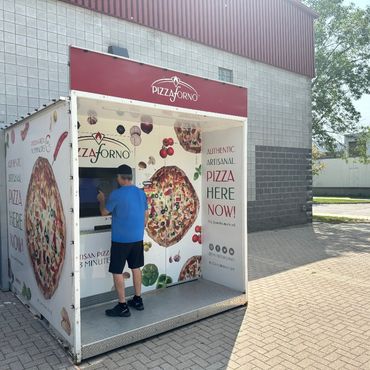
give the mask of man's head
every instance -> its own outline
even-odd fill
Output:
[[[122,165],[117,168],[117,180],[120,186],[130,185],[132,182],[132,170],[130,166],[126,165]]]

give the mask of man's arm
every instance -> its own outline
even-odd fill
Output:
[[[99,206],[100,212],[102,216],[107,216],[111,213],[106,209],[105,200],[105,196],[103,192],[99,191],[97,198],[99,202]]]

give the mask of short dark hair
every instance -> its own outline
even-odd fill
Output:
[[[124,165],[120,165],[117,169],[117,174],[123,176],[131,176],[132,179],[132,168],[130,166],[123,164]]]

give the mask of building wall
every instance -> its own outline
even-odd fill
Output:
[[[314,54],[313,21],[316,16],[314,12],[298,0],[149,0],[101,0],[97,1],[85,0],[63,0],[63,1],[103,13],[109,15],[181,37],[281,68],[312,77],[314,76]]]
[[[359,161],[359,159],[351,158],[347,160],[338,158],[334,159],[323,159],[319,161],[324,165],[323,171],[313,177],[313,189],[314,195],[329,196],[370,196],[370,164],[364,164]]]
[[[358,143],[359,135],[345,135],[344,138],[344,146],[346,153],[347,156],[352,156],[349,150],[350,144],[351,143],[352,143],[356,146],[358,146]],[[366,143],[366,155],[369,156],[370,156],[370,138]]]
[[[56,0],[0,0],[0,86],[4,87],[0,92],[0,125],[8,124],[54,98],[68,95],[69,70],[68,65],[68,44],[106,52],[109,45],[126,47],[131,58],[172,69],[213,79],[218,79],[218,66],[233,70],[234,83],[249,88],[248,147],[248,195],[250,212],[249,217],[251,230],[261,229],[260,224],[268,228],[287,224],[286,220],[282,220],[276,206],[267,211],[267,199],[256,191],[266,179],[256,175],[258,160],[255,147],[274,147],[273,151],[283,150],[289,154],[299,149],[302,154],[306,155],[311,146],[311,85],[310,78],[210,47],[188,40]],[[307,197],[302,195],[297,202],[296,217],[292,214],[291,222],[310,220],[302,209]],[[294,162],[294,158],[287,156],[284,159],[292,165],[291,172],[286,172],[287,182],[293,175],[293,167],[300,169],[301,163]],[[262,206],[266,212],[255,212]],[[271,178],[271,183],[279,180]],[[276,220],[272,225],[271,218]]]
[[[258,145],[255,148],[256,184],[257,184],[255,201],[248,204],[249,226],[251,230],[263,230],[276,228],[289,225],[306,223],[310,216],[307,214],[312,212],[312,205],[309,203],[312,199],[311,188],[312,190],[312,175],[310,162],[311,158],[311,149]]]

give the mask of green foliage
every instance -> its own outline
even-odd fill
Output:
[[[335,151],[338,136],[347,133],[354,133],[359,131],[358,125],[361,115],[354,107],[353,101],[358,99],[364,94],[370,94],[370,7],[363,9],[358,8],[354,4],[344,5],[343,0],[305,0],[305,3],[319,14],[319,18],[315,22],[315,44],[316,76],[312,83],[313,117],[313,141],[330,152]]]
[[[357,138],[357,148],[356,146],[357,151],[357,155],[359,159],[359,161],[365,164],[369,164],[370,163],[370,159],[368,153],[370,150],[370,128],[368,127],[367,127],[362,129]]]
[[[316,145],[313,145],[312,148],[312,173],[313,175],[317,175],[323,170],[325,166],[324,165],[320,160],[321,159],[321,155],[319,150]]]
[[[341,197],[313,197],[313,203],[316,204],[355,204],[366,203],[370,203],[370,199],[366,199],[360,198],[362,199],[357,198]]]

